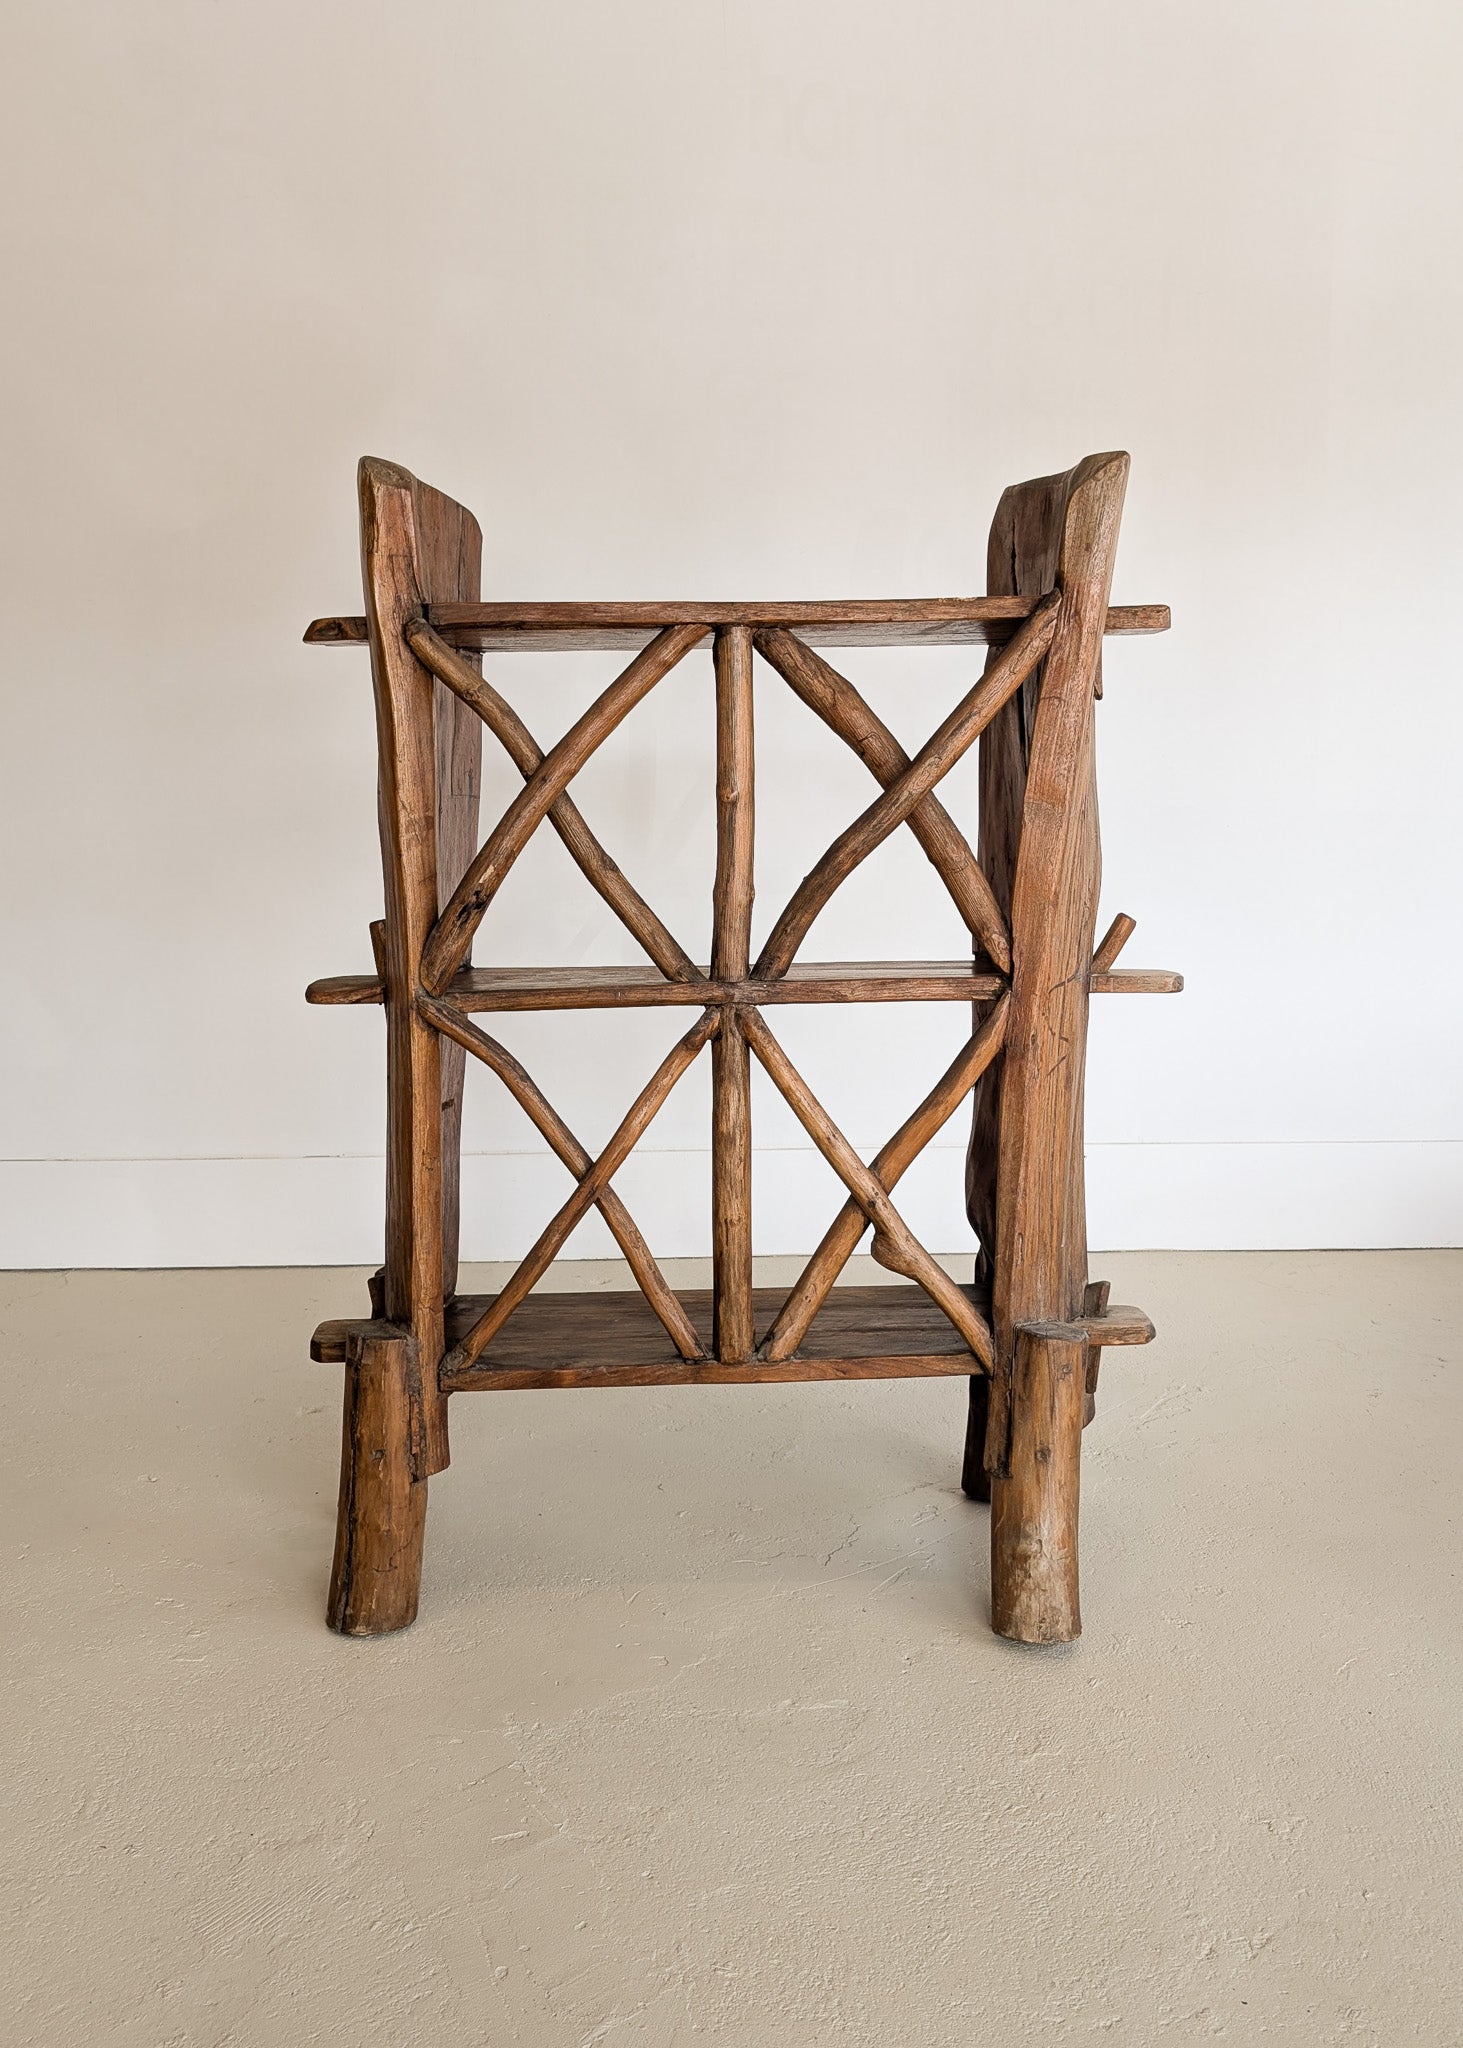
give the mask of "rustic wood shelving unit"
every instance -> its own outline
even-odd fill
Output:
[[[408,1625],[417,1611],[428,1479],[448,1464],[448,1396],[486,1390],[969,1374],[972,1387],[963,1486],[991,1504],[993,1620],[1000,1633],[1038,1643],[1078,1634],[1077,1513],[1080,1446],[1103,1348],[1147,1342],[1153,1327],[1087,1277],[1081,1134],[1089,995],[1177,991],[1180,976],[1115,966],[1133,922],[1124,916],[1093,946],[1100,865],[1092,739],[1104,634],[1164,631],[1167,608],[1108,603],[1128,457],[1106,454],[1004,493],[992,528],[984,598],[755,604],[482,603],[479,528],[465,509],[391,464],[366,459],[359,474],[366,615],[314,621],[307,642],[370,646],[375,692],[386,915],[372,930],[375,972],[316,981],[309,1002],[384,1005],[387,1028],[388,1130],[386,1253],[367,1317],[323,1323],[311,1354],[347,1367],[341,1497],[328,1620],[344,1633],[378,1634]],[[717,850],[711,962],[696,964],[601,846],[567,791],[596,748],[688,652],[709,640],[715,653]],[[951,1065],[871,1163],[861,1160],[788,1058],[763,1012],[786,1004],[954,1002],[973,1006],[973,1032]],[[760,657],[865,762],[880,792],[801,882],[753,959],[753,656]],[[462,1296],[456,1289],[462,1088],[469,1053],[498,1075],[575,1180],[574,1190],[497,1296]],[[698,1012],[593,1160],[514,1056],[472,1019],[497,1012],[673,1006]],[[682,1074],[707,1049],[712,1063],[712,1289],[676,1294],[613,1187],[612,1180]],[[646,967],[473,968],[474,935],[521,848],[545,822],[645,950]],[[856,866],[900,825],[913,831],[971,933],[971,956],[949,961],[805,963],[795,957],[817,915]],[[787,1294],[752,1286],[750,1073],[756,1059],[848,1191],[802,1274]],[[984,672],[913,758],[818,648],[934,644],[986,646]],[[981,1248],[974,1285],[958,1285],[911,1234],[891,1196],[911,1161],[973,1096],[967,1206]],[[533,648],[627,650],[629,665],[547,753],[481,669],[483,653]],[[638,1282],[639,1293],[534,1293],[576,1224],[596,1206]],[[485,725],[524,777],[524,787],[479,847],[479,754]],[[934,792],[978,739],[981,795],[977,852]],[[870,1226],[874,1256],[905,1284],[834,1288]]]

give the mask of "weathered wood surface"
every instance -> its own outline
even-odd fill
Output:
[[[968,960],[927,962],[793,963],[786,975],[771,981],[722,982],[706,977],[693,983],[668,983],[658,970],[639,966],[461,969],[443,993],[455,1006],[470,1012],[505,1012],[573,1008],[698,1006],[736,1001],[752,1005],[959,1001],[996,1001],[1007,987],[1005,977]],[[318,978],[306,990],[306,1002],[322,1006],[368,1005],[382,1001],[382,982],[370,974]],[[1118,970],[1090,977],[1091,994],[1177,993],[1183,988],[1183,976],[1168,970]]]
[[[835,1287],[795,1357],[775,1362],[755,1355],[740,1364],[724,1364],[710,1354],[702,1364],[679,1359],[640,1296],[630,1292],[572,1294],[540,1292],[529,1298],[472,1366],[452,1369],[445,1382],[454,1393],[524,1387],[737,1384],[827,1379],[856,1379],[969,1373],[971,1353],[945,1315],[915,1286]],[[712,1290],[690,1290],[679,1296],[707,1351],[711,1351],[713,1304]],[[752,1296],[755,1325],[765,1330],[783,1300],[783,1290],[758,1288]],[[463,1304],[481,1312],[484,1300]]]
[[[712,979],[710,967],[697,970],[704,978],[692,983],[669,982],[657,969],[638,966],[527,968],[474,968],[458,972],[443,993],[455,1006],[470,1012],[619,1007],[692,1007],[733,1002],[753,1004],[968,1001],[998,997],[1006,988],[1006,978],[966,959],[947,961],[794,963],[786,976],[773,981]],[[337,1006],[381,1001],[381,982],[372,976],[334,976],[311,983],[305,997],[311,1003]]]
[[[1095,1420],[1097,1392],[1104,1341],[1094,1326],[1106,1319],[1110,1304],[1110,1284],[1107,1280],[1088,1281],[1083,1297],[1083,1311],[1088,1330],[1088,1341],[1084,1420],[1084,1428]]]
[[[420,980],[429,993],[440,994],[464,960],[482,917],[520,852],[575,774],[643,697],[706,635],[703,627],[688,625],[665,629],[640,653],[545,756],[473,860],[440,917],[423,951]]]
[[[785,973],[810,926],[844,879],[901,824],[963,756],[980,732],[1041,660],[1058,627],[1060,600],[1053,595],[1043,600],[1013,638],[988,665],[983,676],[940,725],[909,765],[837,839],[804,879],[777,920],[757,962],[756,975],[770,979]]]
[[[547,819],[584,875],[631,932],[663,975],[672,980],[695,981],[699,973],[684,949],[604,849],[565,790],[549,807]],[[542,767],[545,755],[513,708],[473,667],[470,659],[442,642],[423,619],[409,622],[405,633],[411,647],[432,673],[488,726],[527,781]],[[459,879],[477,847],[475,838],[452,879]]]
[[[859,755],[884,790],[889,788],[911,767],[910,757],[853,685],[798,638],[782,629],[765,629],[755,634],[755,648],[794,691],[797,696]],[[1005,921],[968,842],[935,794],[929,794],[914,806],[907,821],[916,839],[935,868],[977,944],[1003,972],[1010,969],[1010,950]]]
[[[439,681],[432,694],[437,785],[436,835],[436,885],[439,910],[466,869],[477,847],[481,782],[481,727],[477,718]],[[477,601],[480,597],[482,540],[477,521],[462,505],[414,479],[413,498],[418,583],[427,602]],[[463,1105],[464,1053],[449,1043],[440,1049],[440,1087],[442,1107],[442,1255],[444,1296],[450,1296],[456,1287],[460,1224],[460,1151]],[[480,669],[481,655],[463,657],[468,674]],[[384,959],[384,924],[380,940]]]
[[[717,852],[713,894],[712,978],[724,984],[744,981],[748,975],[754,890],[755,791],[752,639],[747,626],[719,629],[715,640]],[[730,1005],[721,1011],[722,1023],[712,1050],[712,1241],[715,1355],[722,1363],[741,1363],[755,1347],[752,1299],[752,1146],[749,1051],[739,1011]]]
[[[410,1449],[415,1408],[419,1403],[414,1339],[404,1327],[382,1323],[355,1326],[348,1341],[341,1473],[335,1551],[327,1609],[329,1627],[347,1635],[375,1635],[408,1627],[417,1614],[427,1495],[427,1479],[414,1476]]]
[[[833,1345],[852,1341],[846,1334],[868,1303],[879,1302],[877,1354],[897,1357],[910,1348],[922,1355],[942,1346],[961,1372],[970,1372],[969,1347],[919,1287],[901,1284],[893,1287],[843,1283],[828,1295],[830,1321],[824,1321],[822,1306],[792,1359],[823,1359]],[[641,1298],[628,1290],[609,1293],[598,1290],[580,1295],[570,1291],[534,1294],[524,1306],[533,1314],[541,1306],[555,1303],[554,1314],[570,1318],[564,1325],[593,1349],[593,1324],[599,1304],[608,1302],[605,1356],[620,1358],[617,1317],[629,1316],[633,1348],[623,1356],[669,1364],[674,1360],[659,1337],[644,1334],[661,1319],[652,1312],[648,1323],[634,1306]],[[1140,1309],[1119,1305],[1080,1321],[1091,1345],[1136,1346],[1152,1340],[1153,1324]],[[352,1335],[390,1328],[379,1318],[338,1318],[320,1323],[311,1339],[310,1356],[317,1363],[342,1364]],[[447,1307],[446,1327],[449,1346],[459,1340],[497,1299],[492,1295],[460,1295]],[[711,1290],[680,1290],[676,1297],[704,1348],[709,1343]],[[769,1334],[787,1298],[781,1289],[753,1289],[756,1326]],[[758,1357],[748,1362],[748,1372],[760,1379],[781,1376],[752,1368],[775,1367],[787,1361],[769,1356],[770,1346],[765,1336]],[[517,1315],[509,1332],[493,1340],[491,1356],[517,1357]],[[546,1361],[572,1364],[580,1355],[573,1348],[557,1361],[546,1348],[539,1354]],[[479,1386],[474,1367],[454,1387],[464,1392]],[[978,1309],[987,1305],[980,1288],[964,1289]],[[547,1346],[549,1337],[541,1330],[533,1341]],[[727,1373],[729,1383],[747,1375]],[[944,1331],[937,1344],[931,1332]]]
[[[438,916],[438,766],[435,680],[407,648],[402,627],[426,602],[424,548],[418,517],[423,488],[404,469],[367,457],[358,467],[363,578],[367,598],[378,737],[378,800],[386,905],[383,938],[387,1024],[387,1162],[385,1295],[389,1319],[411,1327],[421,1359],[433,1367],[442,1354],[443,1283],[452,1248],[444,1245],[444,1141],[452,1136],[452,1116],[444,1125],[441,1039],[415,1011],[414,998],[423,948]],[[442,1470],[448,1459],[446,1404],[430,1384],[424,1401],[428,1471]]]
[[[1136,928],[1136,920],[1125,913],[1118,913],[1094,951],[1091,965],[1094,973],[1105,973],[1113,968],[1119,955]]]
[[[1086,1342],[1081,1323],[1023,1323],[1017,1331],[1011,1388],[1014,1429],[1007,1473],[991,1475],[992,1621],[997,1633],[1027,1644],[1069,1643],[1081,1634],[1078,1562],[1078,1526],[1081,1439],[1086,1407]]]
[[[786,628],[813,644],[825,646],[982,645],[1000,641],[1032,611],[1030,602],[997,592],[987,597],[946,599],[713,602],[498,603],[470,606],[433,606],[427,615],[432,628],[455,646],[483,651],[629,651],[642,648],[666,625],[698,623],[709,630],[723,625]],[[1168,630],[1172,621],[1166,604],[1109,606],[1104,632],[1114,635],[1150,635]],[[303,636],[307,645],[355,645],[366,641],[365,619],[339,615],[313,620]]]
[[[1088,457],[1060,485],[1059,617],[1039,682],[1027,749],[1010,913],[1013,960],[1011,1014],[1001,1064],[992,1308],[996,1342],[986,1448],[992,1495],[992,1580],[997,1629],[1025,1640],[1065,1640],[1078,1632],[1075,1574],[1078,1457],[1085,1402],[1085,1339],[1076,1342],[1076,1446],[1072,1451],[1045,1404],[1065,1402],[1071,1339],[1028,1335],[1033,1327],[1077,1326],[1087,1279],[1082,1121],[1089,987],[1101,869],[1093,745],[1094,691],[1128,466],[1125,454]],[[1071,1556],[1071,1586],[1062,1592],[1051,1558]],[[1046,1534],[1034,1549],[1030,1532],[1038,1521]]]

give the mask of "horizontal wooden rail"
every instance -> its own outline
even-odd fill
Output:
[[[467,1013],[738,1004],[765,1005],[951,1001],[984,1002],[999,996],[1007,986],[1004,976],[973,968],[968,960],[923,962],[795,963],[786,976],[770,981],[671,983],[653,969],[636,966],[532,969],[474,968],[458,972],[443,995]],[[371,1005],[383,1002],[381,979],[370,974],[318,978],[307,987],[306,1001],[319,1006]],[[1120,969],[1091,975],[1092,994],[1179,993],[1183,987],[1183,975],[1167,970]]]
[[[507,603],[438,605],[427,608],[428,623],[453,647],[482,651],[598,649],[610,651],[639,650],[666,626],[698,624],[709,629],[732,625],[791,630],[812,644],[828,646],[982,645],[1003,639],[1036,607],[1033,598],[996,596],[970,598],[788,602]],[[1104,629],[1108,635],[1150,635],[1168,630],[1172,621],[1166,604],[1110,605]],[[316,618],[305,631],[304,642],[313,645],[365,645],[368,637],[364,616]]]

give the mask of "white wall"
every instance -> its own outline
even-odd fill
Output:
[[[986,524],[1002,485],[1113,445],[1134,454],[1116,597],[1173,603],[1168,639],[1110,644],[1100,735],[1107,873],[1103,907],[1139,916],[1130,962],[1184,968],[1184,998],[1108,1003],[1095,1022],[1089,1097],[1094,1241],[1112,1246],[1458,1243],[1463,1234],[1459,1037],[1460,479],[1460,15],[1440,0],[1031,1],[625,0],[619,5],[356,0],[15,0],[5,13],[6,765],[3,1261],[17,1265],[370,1260],[380,1246],[380,1015],[306,1010],[307,978],[364,967],[380,896],[366,659],[298,643],[311,614],[359,608],[352,468],[363,450],[396,458],[473,506],[484,523],[489,591],[504,596],[931,594],[981,589]],[[706,930],[709,732],[703,663],[639,710],[584,782],[591,820],[689,942]],[[901,1119],[963,1027],[959,1015],[877,1011],[866,1018],[786,1014],[786,1040],[853,1137],[872,1147]],[[763,917],[870,792],[861,768],[767,679],[761,690]],[[503,1027],[588,1143],[607,1136],[669,1031],[665,1020],[558,1018]],[[567,1186],[484,1074],[470,1109],[467,1252],[492,1257],[523,1246]],[[892,843],[824,916],[809,957],[958,952],[961,934],[917,851]],[[477,955],[505,961],[634,957],[553,844],[523,862]],[[695,1251],[704,1232],[705,1098],[685,1083],[623,1183],[660,1249]],[[764,1105],[759,1247],[795,1250],[817,1239],[832,1196],[786,1114]],[[971,668],[967,657],[847,657],[906,739],[924,736]],[[614,659],[521,657],[501,670],[545,741],[570,720]],[[939,1249],[960,1249],[958,1128],[910,1188],[909,1215]],[[899,914],[891,884],[908,876],[927,910]]]

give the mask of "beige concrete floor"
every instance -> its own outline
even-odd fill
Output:
[[[0,1944],[5,2039],[16,2048],[475,2048],[641,2048],[1112,2042],[1463,2043],[1459,1308],[1463,1254],[1114,1256],[1099,1266],[1160,1322],[1158,1345],[1109,1359],[1084,1467],[1084,1641],[1069,1650],[1023,1651],[987,1633],[986,1515],[957,1492],[964,1383],[524,1394],[454,1404],[455,1466],[433,1486],[422,1619],[408,1635],[372,1643],[334,1639],[320,1619],[334,1508],[339,1373],[305,1361],[313,1321],[358,1308],[360,1276],[312,1271],[7,1276],[5,1743],[9,1799]]]

